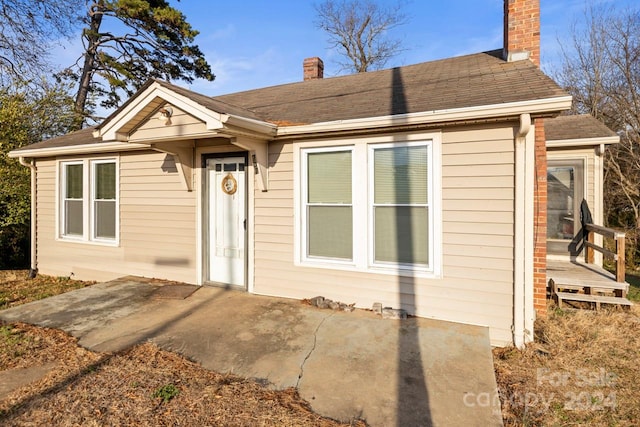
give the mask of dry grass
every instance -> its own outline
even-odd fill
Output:
[[[0,310],[38,300],[94,284],[96,282],[86,282],[75,280],[71,280],[67,277],[61,277],[55,278],[47,276],[37,276],[35,279],[27,280],[28,272],[21,270],[6,270],[0,272]]]
[[[177,354],[161,350],[152,344],[146,343],[116,354],[96,353],[78,346],[77,341],[62,331],[19,324],[0,324],[0,371],[38,366],[55,363],[54,368],[41,379],[14,391],[0,402],[0,426],[77,425],[197,426],[201,425],[230,426],[365,426],[364,422],[356,420],[349,424],[343,424],[320,416],[312,412],[307,402],[301,399],[294,388],[276,392],[253,381],[230,375],[224,375],[209,371]],[[0,271],[0,309],[87,286],[92,283],[42,276],[34,280],[26,280],[26,271]]]
[[[40,425],[136,425],[145,426],[176,425],[267,426],[333,426],[344,425],[314,414],[305,401],[301,400],[295,390],[272,391],[250,380],[208,371],[176,354],[164,351],[149,343],[137,346],[118,354],[98,354],[78,347],[75,340],[59,331],[20,324],[3,326],[0,342],[2,369],[27,366],[52,361],[57,362],[57,367],[42,379],[14,392],[0,404],[0,424],[9,426]],[[352,425],[365,425],[360,422]]]
[[[630,284],[629,291],[627,297],[631,300],[636,302],[640,302],[640,273],[637,271],[627,271],[626,276],[626,281]]]
[[[522,351],[511,348],[494,349],[494,363],[506,426],[565,426],[569,425],[610,426],[637,426],[640,419],[640,395],[637,388],[640,383],[640,367],[638,363],[640,352],[640,309],[635,305],[630,311],[614,310],[596,312],[587,310],[560,310],[552,306],[548,317],[536,321],[536,342],[529,345]]]

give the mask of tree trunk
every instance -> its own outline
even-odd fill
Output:
[[[81,129],[86,116],[85,106],[95,70],[95,57],[100,40],[99,31],[103,16],[103,0],[99,0],[98,2],[93,4],[89,11],[89,28],[85,30],[84,36],[87,38],[87,48],[84,57],[84,61],[74,106],[76,117],[76,121],[75,126],[76,130]]]

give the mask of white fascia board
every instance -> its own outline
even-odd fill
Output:
[[[262,121],[229,114],[221,114],[221,120],[225,125],[237,127],[246,130],[251,131],[270,137],[275,136],[278,126],[274,124]]]
[[[109,140],[126,140],[126,136],[118,132],[124,125],[130,121],[151,102],[158,97],[190,114],[206,123],[207,130],[215,130],[223,128],[222,119],[222,115],[199,104],[182,95],[176,93],[168,89],[157,83],[153,83],[146,91],[139,95],[138,99],[130,105],[126,107],[101,128],[94,131],[94,136]]]
[[[485,119],[506,117],[528,113],[533,115],[537,114],[552,113],[567,110],[571,107],[572,99],[571,95],[553,98],[469,107],[413,113],[326,122],[306,125],[279,127],[277,131],[276,137],[288,137],[299,135],[339,131],[362,130],[407,125],[415,125],[456,121]]]
[[[114,142],[108,142],[78,145],[62,147],[56,147],[35,149],[17,150],[9,152],[8,156],[12,158],[17,158],[22,157],[26,158],[47,157],[69,155],[103,153],[110,152],[131,151],[149,149],[149,144],[127,143],[116,141]]]
[[[578,139],[554,140],[546,140],[546,147],[559,147],[592,146],[597,146],[603,144],[608,145],[612,144],[616,144],[620,142],[620,136],[612,136],[610,137],[582,138]]]

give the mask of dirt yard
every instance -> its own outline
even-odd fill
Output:
[[[52,368],[44,377],[0,399],[0,425],[135,425],[326,426],[346,425],[319,416],[311,411],[307,402],[300,399],[295,390],[273,391],[253,381],[208,371],[178,355],[161,350],[151,344],[140,345],[118,354],[93,353],[78,346],[76,340],[60,331],[19,324],[0,325],[0,375],[14,369],[44,366]],[[587,425],[592,426],[637,426],[640,419],[640,361],[640,309],[636,306],[626,311],[559,310],[551,305],[549,316],[536,322],[536,341],[522,351],[511,348],[494,349],[494,362],[499,391],[497,396],[486,395],[486,399],[501,398],[505,426]],[[0,309],[92,284],[61,278],[40,277],[34,281],[26,281],[24,272],[0,272]],[[365,422],[354,420],[350,425],[365,426]]]

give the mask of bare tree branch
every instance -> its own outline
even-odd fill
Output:
[[[50,71],[50,67],[48,63],[49,47],[57,41],[69,37],[79,24],[79,13],[82,9],[83,0],[0,0],[0,82],[5,84],[11,80],[18,80],[25,81]]]
[[[406,23],[408,19],[402,12],[402,2],[386,9],[380,6],[372,0],[327,0],[314,6],[317,14],[316,26],[328,34],[329,45],[333,48],[338,48],[345,60],[339,62],[341,69],[356,72],[363,72],[380,69],[385,66],[388,60],[403,50],[401,41],[390,38],[389,32],[393,29]]]
[[[621,143],[608,147],[605,156],[605,205],[607,225],[625,228],[628,236],[628,247],[627,260],[633,265],[640,265],[640,11],[637,7],[620,10],[609,7],[592,5],[585,10],[583,31],[574,26],[572,44],[563,50],[563,69],[557,76],[558,80],[574,97],[574,112],[592,114],[621,136]]]

